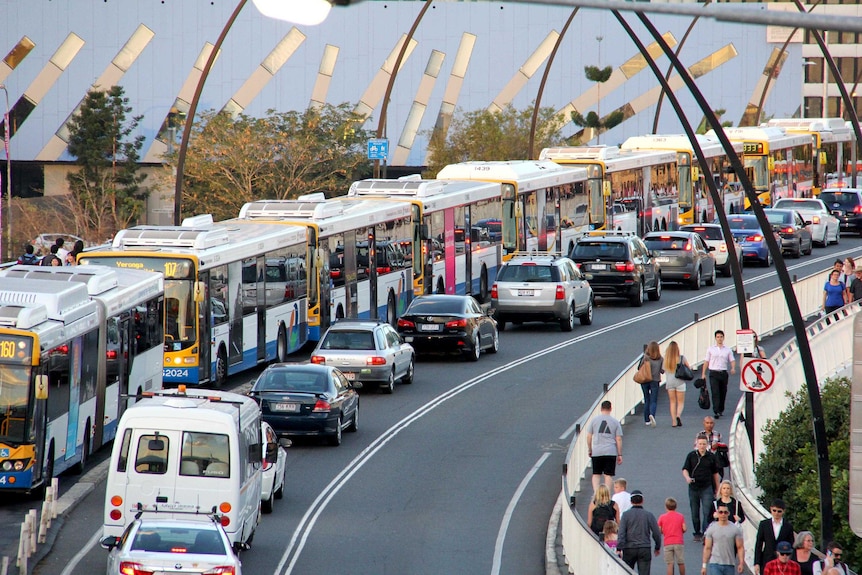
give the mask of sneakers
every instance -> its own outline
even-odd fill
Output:
[[[693,539],[695,543],[702,543],[703,541],[703,535],[695,533]]]
[[[650,427],[651,425],[652,424],[648,421],[646,421],[645,424],[647,427]]]
[[[656,421],[653,415],[649,415],[649,420],[648,425],[653,428],[656,427]]]

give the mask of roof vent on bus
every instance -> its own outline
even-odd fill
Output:
[[[0,302],[0,325],[20,329],[30,329],[47,321],[48,317],[47,309],[42,305],[27,306],[23,307]]]
[[[543,149],[539,157],[540,160],[574,160],[578,159],[607,160],[619,157],[620,155],[618,146],[597,145],[597,146],[564,147],[550,148]]]
[[[23,307],[44,307],[48,319],[70,322],[79,319],[94,310],[95,304],[91,303],[85,284],[79,283],[70,283],[28,278],[3,277],[0,281],[0,306]],[[37,303],[37,294],[39,299]]]
[[[122,230],[115,235],[112,248],[119,249],[132,250],[138,248],[185,248],[202,249],[225,245],[229,242],[228,229],[221,227],[198,229],[166,226],[162,227],[137,226],[133,228]]]
[[[321,192],[312,192],[314,193],[305,194],[298,196],[296,199],[300,201],[311,202],[322,202],[326,200],[325,193]]]
[[[239,219],[266,219],[270,220],[303,218],[316,220],[334,217],[342,214],[344,210],[343,202],[336,200],[327,200],[321,192],[300,197],[294,200],[264,200],[246,203],[242,208],[239,215]]]
[[[97,295],[117,287],[119,282],[116,270],[103,266],[86,266],[44,267],[22,266],[16,265],[0,271],[2,277],[44,280],[48,281],[75,282],[86,284],[89,295]]]
[[[440,180],[404,179],[399,178],[398,180],[370,179],[354,182],[351,186],[348,193],[348,197],[428,197],[440,194],[444,191],[448,182]]]
[[[184,218],[180,227],[195,228],[205,226],[209,226],[214,224],[214,222],[212,214],[202,214],[185,218]]]

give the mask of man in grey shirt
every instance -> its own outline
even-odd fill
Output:
[[[725,507],[719,507],[716,512],[718,520],[709,524],[704,535],[704,541],[703,560],[701,572],[704,575],[732,575],[736,572],[742,573],[744,569],[744,552],[742,532],[737,525],[729,521],[729,510]]]
[[[596,491],[603,475],[605,485],[612,494],[613,477],[615,473],[616,465],[622,464],[622,428],[620,422],[611,415],[612,405],[610,401],[604,400],[600,406],[601,414],[590,421],[586,429],[588,450],[592,465],[592,481],[593,491]]]
[[[634,490],[631,494],[632,507],[621,516],[618,534],[617,548],[621,554],[623,560],[629,567],[633,568],[637,565],[638,574],[649,575],[651,567],[652,554],[650,554],[651,538],[654,543],[654,555],[658,557],[662,542],[661,533],[655,516],[643,508],[643,493],[639,490]]]

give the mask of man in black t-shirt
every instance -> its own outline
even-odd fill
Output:
[[[711,519],[713,500],[717,497],[720,480],[719,467],[714,454],[709,451],[707,437],[703,435],[699,435],[696,442],[696,449],[687,454],[682,470],[682,474],[689,488],[689,498],[695,542],[702,542],[704,532]]]

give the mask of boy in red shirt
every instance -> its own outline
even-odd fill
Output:
[[[658,524],[663,536],[664,546],[664,556],[667,566],[667,575],[674,575],[674,564],[678,565],[680,575],[685,575],[684,548],[684,534],[687,530],[684,516],[676,511],[677,503],[674,498],[668,497],[665,502],[666,512],[658,518]]]

